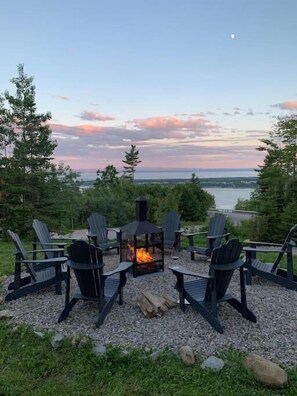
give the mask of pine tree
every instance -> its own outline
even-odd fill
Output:
[[[134,181],[134,176],[137,165],[143,161],[139,161],[139,150],[137,150],[135,145],[131,145],[130,151],[129,152],[125,152],[125,160],[121,160],[125,164],[123,168],[124,168],[123,177],[124,179],[128,179],[130,181]]]
[[[1,147],[4,151],[0,160],[1,169],[3,177],[3,194],[6,198],[1,201],[2,205],[1,212],[5,224],[24,234],[31,228],[32,219],[37,215],[37,211],[42,205],[42,192],[50,171],[52,155],[57,143],[51,139],[51,130],[47,123],[51,118],[51,113],[37,114],[35,98],[35,87],[33,83],[33,77],[28,77],[24,72],[24,65],[18,65],[18,76],[10,81],[15,85],[16,91],[13,96],[8,90],[1,97],[1,131],[6,132],[6,141],[1,132]],[[13,154],[5,152],[9,143],[13,148]]]
[[[103,171],[97,170],[96,175],[97,173],[97,177],[94,184],[94,187],[98,187],[103,186],[108,188],[115,184],[119,181],[118,174],[119,173],[114,166],[115,165],[107,165]]]
[[[288,228],[288,208],[295,207],[296,196],[297,174],[297,115],[279,119],[270,133],[268,139],[261,139],[262,145],[256,150],[266,152],[266,156],[264,162],[259,171],[258,187],[253,195],[253,199],[259,213],[259,218],[255,220],[255,229],[259,229],[259,233],[257,239],[277,242],[282,240],[284,228]],[[295,221],[292,213],[291,223],[291,227]],[[285,220],[283,214],[287,211]]]

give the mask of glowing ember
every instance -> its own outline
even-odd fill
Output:
[[[136,263],[139,264],[153,261],[154,259],[148,251],[145,250],[147,249],[141,248],[137,249],[136,250]],[[128,259],[132,261],[134,260],[135,254],[133,246],[129,245],[128,246],[129,250]]]

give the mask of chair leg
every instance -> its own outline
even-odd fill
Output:
[[[51,286],[54,284],[53,279],[49,279],[46,281],[41,282],[37,282],[30,284],[26,284],[28,283],[24,282],[25,286],[19,287],[21,288],[16,289],[9,293],[5,296],[5,301],[11,301],[30,294],[43,289]]]
[[[209,309],[195,300],[191,299],[188,296],[187,299],[189,299],[191,304],[204,318],[215,330],[221,334],[223,333],[223,328],[219,321],[217,317],[212,314],[213,313],[209,311]]]
[[[62,276],[61,265],[60,263],[56,263],[55,268],[56,279],[55,288],[55,294],[57,295],[61,295],[62,293],[62,288],[61,284]]]
[[[98,306],[98,318],[96,322],[96,328],[97,328],[101,325],[102,325],[106,317],[113,305],[117,297],[117,293],[116,293],[106,302],[105,303],[103,307]]]
[[[120,288],[119,293],[119,305],[122,305],[123,303],[123,288]]]
[[[21,285],[21,265],[20,263],[16,263],[15,266],[14,282],[14,289],[19,289]],[[30,278],[31,280],[31,277]]]
[[[257,322],[256,315],[255,317],[254,313],[241,303],[237,300],[234,298],[226,301],[240,313],[246,319],[255,323]]]
[[[240,286],[241,298],[241,302],[240,302],[234,298],[233,298],[226,301],[232,306],[245,318],[253,322],[256,322],[256,317],[251,310],[248,309],[247,304],[246,293],[244,277],[244,269],[242,266],[240,269]]]
[[[30,284],[32,279],[31,280],[31,276],[27,276],[23,278],[19,279],[16,285],[15,281],[11,282],[8,286],[8,290],[17,290],[22,287]]]
[[[79,300],[78,298],[73,298],[69,303],[64,309],[60,315],[58,319],[58,323],[65,320],[68,316],[70,312],[75,305]]]
[[[180,308],[184,313],[186,309],[185,301],[185,297],[183,292],[179,292],[179,304]]]

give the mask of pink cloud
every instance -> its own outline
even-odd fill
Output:
[[[272,107],[276,107],[281,109],[284,110],[288,110],[293,111],[297,110],[297,101],[286,101],[278,104],[272,105]]]
[[[60,124],[55,124],[51,123],[50,126],[53,132],[61,132],[75,135],[94,134],[99,134],[103,132],[104,128],[100,126],[88,125],[71,126]]]
[[[207,123],[209,122],[202,118],[193,118],[185,120],[172,116],[170,117],[152,117],[144,119],[135,119],[129,122],[136,124],[135,126],[142,129],[151,130],[179,130],[184,128],[187,129],[194,129],[202,127],[208,129],[213,127]]]
[[[83,120],[94,121],[104,121],[115,120],[115,117],[110,116],[102,115],[99,113],[88,111],[83,111],[78,117]]]

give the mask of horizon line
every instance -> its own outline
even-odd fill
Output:
[[[137,171],[150,172],[175,172],[180,171],[178,172],[185,171],[194,171],[192,170],[199,171],[237,171],[250,170],[254,170],[254,172],[257,168],[252,167],[248,167],[240,168],[239,167],[233,168],[198,168],[193,167],[189,168],[158,168],[154,167],[150,168],[148,167],[144,167],[146,168],[140,168],[136,169],[135,174]],[[84,169],[73,169],[74,171],[79,172],[97,172],[98,168],[88,168]]]

